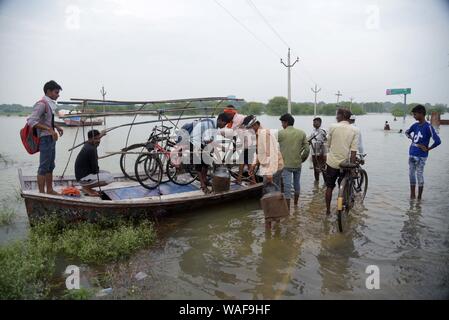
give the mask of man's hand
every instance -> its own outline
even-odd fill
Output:
[[[52,136],[54,141],[57,141],[58,139],[58,133],[52,129],[50,133],[51,133]]]
[[[415,145],[420,148],[422,151],[427,152],[430,150],[429,148],[424,145],[420,144]]]
[[[56,128],[59,134],[59,136],[62,136],[64,132],[62,128],[58,126],[56,126]]]
[[[266,178],[266,182],[269,183],[273,183],[273,176],[271,175],[267,175]]]
[[[100,133],[100,137],[102,137],[106,135],[106,133],[107,135],[106,130],[102,130]]]

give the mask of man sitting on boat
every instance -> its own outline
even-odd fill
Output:
[[[112,182],[113,182],[113,176],[108,171],[99,170],[97,149],[100,143],[101,138],[106,134],[104,131],[100,132],[96,129],[88,131],[88,140],[79,153],[75,162],[75,173],[76,179],[82,187],[82,191],[89,196],[100,196],[100,194],[92,188],[104,186]]]

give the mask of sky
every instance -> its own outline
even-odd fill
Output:
[[[343,95],[340,100],[402,102],[402,96],[385,96],[386,88],[413,88],[408,102],[449,103],[449,0],[227,0],[70,0],[50,1],[0,0],[0,103],[17,103],[30,106],[43,95],[43,83],[54,79],[64,87],[59,100],[74,98],[101,98],[100,89],[104,84],[107,99],[120,100],[152,100],[234,95],[245,100],[266,102],[274,96],[287,96],[287,68],[280,63],[281,58],[286,61],[288,46],[292,51],[292,62],[299,56],[298,61],[292,69],[292,101],[313,101],[314,95],[311,89],[315,84],[322,90],[318,93],[318,101],[335,102],[338,89]]]

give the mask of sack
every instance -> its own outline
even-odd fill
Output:
[[[20,130],[20,134],[21,140],[26,150],[29,154],[35,154],[35,153],[39,152],[40,137],[38,135],[36,128],[31,127],[27,122],[24,127]],[[38,102],[42,102],[44,103],[46,107],[46,111],[44,112],[47,112],[49,107],[48,102],[43,99],[42,99]]]

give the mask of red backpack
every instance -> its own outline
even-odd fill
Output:
[[[39,152],[39,148],[40,138],[38,135],[36,128],[31,127],[28,123],[28,120],[25,125],[20,131],[20,136],[23,144],[26,150],[29,154],[34,154],[38,152]],[[44,103],[46,107],[46,111],[44,112],[48,112],[49,106],[48,102],[43,98],[42,99],[38,101],[38,103],[40,102]]]

